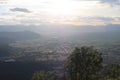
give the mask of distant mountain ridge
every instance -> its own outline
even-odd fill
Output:
[[[13,31],[8,32],[7,30],[7,32],[3,31],[1,32],[0,33],[0,41],[8,41],[8,40],[12,41],[26,40],[32,39],[36,39],[41,37],[42,36],[34,32],[30,31],[17,31],[13,32]],[[7,39],[7,40],[6,40],[6,39]]]
[[[114,31],[120,31],[120,25],[114,24],[110,24],[108,25],[94,26],[79,26],[65,25],[56,25],[58,26],[54,25],[52,25],[46,26],[48,25],[44,26],[46,25],[36,26],[30,25],[32,26],[28,25],[30,26],[20,25],[0,25],[0,32],[3,31],[11,32],[12,31],[34,31],[32,32],[36,31],[41,32],[39,33],[46,31],[47,32],[52,31],[52,32],[56,30],[57,30],[57,33],[61,28],[62,26],[62,30],[64,27],[65,30],[74,31],[74,30],[77,31],[77,30],[83,32],[99,32]]]

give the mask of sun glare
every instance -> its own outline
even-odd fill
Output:
[[[49,14],[58,15],[69,15],[74,14],[75,6],[76,6],[72,1],[62,0],[56,1],[58,0],[53,0],[53,1],[50,5],[48,12]]]
[[[39,10],[40,12],[43,11],[46,13],[48,13],[50,15],[56,15],[54,16],[58,15],[56,16],[62,15],[66,15],[64,16],[68,15],[67,16],[71,15],[75,15],[83,13],[83,15],[85,10],[87,10],[83,8],[88,8],[92,5],[88,3],[91,3],[88,1],[81,1],[77,2],[79,1],[69,0],[35,0],[37,1],[33,0],[21,0],[18,2],[17,0],[13,0],[12,2],[11,0],[12,4],[16,5],[14,4],[25,7],[29,7],[30,9],[34,10],[35,13],[37,10],[37,14]],[[23,5],[24,3],[25,5],[26,6]],[[89,7],[87,7],[88,5]]]

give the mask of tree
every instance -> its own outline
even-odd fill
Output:
[[[109,66],[109,70],[108,68],[109,72],[109,77],[116,79],[120,78],[120,65],[116,63],[111,63]]]
[[[54,73],[54,72],[47,71],[49,72],[41,71],[37,71],[33,74],[32,79],[33,80],[57,80],[57,77]]]
[[[49,74],[43,71],[38,71],[34,73],[32,77],[32,80],[46,80],[46,79],[48,75]]]
[[[94,47],[82,47],[80,48],[76,47],[74,51],[72,53],[68,58],[65,64],[65,68],[67,72],[68,76],[70,80],[96,80],[94,79],[98,80],[99,79],[95,79],[97,78],[102,67],[102,63],[103,59],[101,53],[97,51],[99,50],[92,48]]]

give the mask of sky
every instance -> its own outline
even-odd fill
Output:
[[[43,25],[69,25],[86,26],[98,26],[103,25],[118,24],[119,26],[120,22],[120,0],[0,0],[0,25],[32,25],[36,26]]]

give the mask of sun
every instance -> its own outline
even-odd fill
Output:
[[[49,7],[48,12],[49,14],[58,15],[69,15],[73,14],[75,9],[74,9],[76,5],[71,1],[69,0],[70,1],[66,0],[53,0]]]
[[[40,13],[43,12],[46,14],[53,15],[72,15],[78,12],[75,12],[81,9],[79,8],[83,7],[80,5],[84,5],[82,3],[78,3],[78,1],[70,0],[20,0],[18,3],[18,0],[12,0],[11,3],[12,5],[17,6],[21,6],[26,7],[32,10],[34,10],[32,11],[37,13],[40,12]]]

